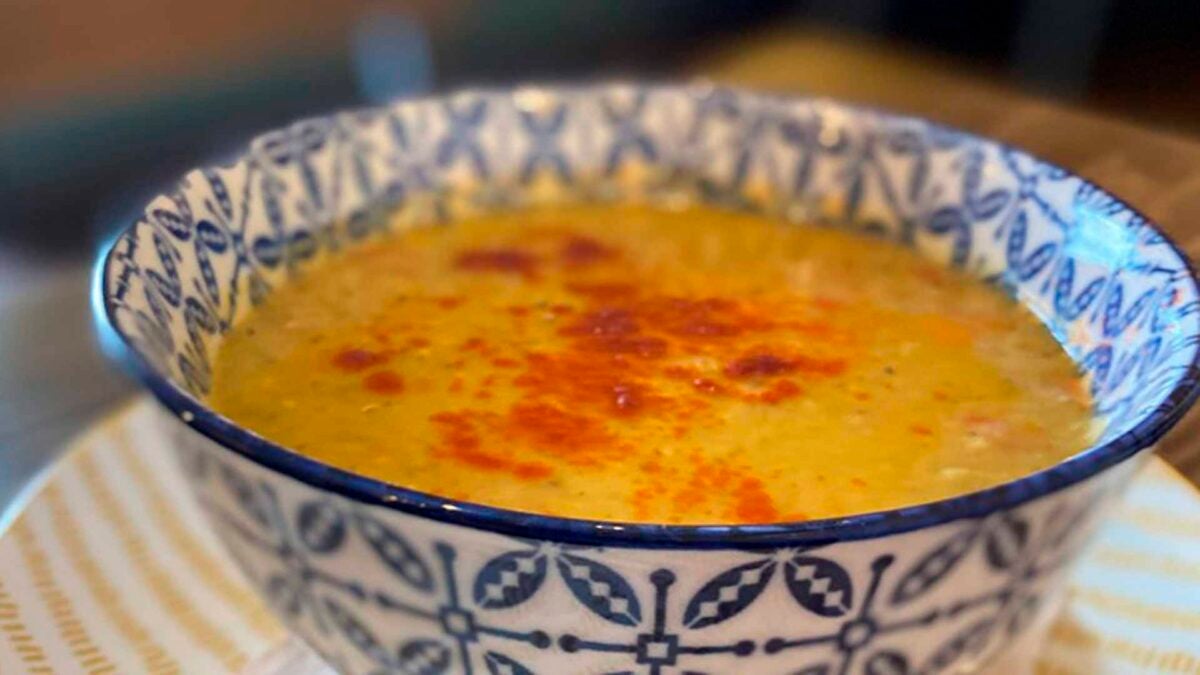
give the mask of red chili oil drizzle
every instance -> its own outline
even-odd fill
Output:
[[[391,396],[397,395],[403,392],[405,387],[403,378],[394,372],[389,370],[381,370],[367,375],[363,380],[363,387],[367,390],[374,393]]]
[[[617,427],[647,416],[668,424],[677,437],[685,437],[697,423],[707,423],[714,399],[725,397],[760,405],[775,405],[803,395],[807,381],[844,374],[848,361],[796,353],[796,336],[836,338],[831,324],[820,316],[842,309],[840,303],[819,300],[812,303],[816,317],[781,319],[776,309],[735,298],[658,293],[631,274],[618,249],[594,238],[567,234],[550,253],[538,248],[478,248],[462,251],[452,260],[456,269],[473,272],[514,274],[530,282],[561,278],[562,287],[576,299],[570,303],[515,305],[504,308],[516,326],[533,319],[556,321],[565,344],[558,348],[513,357],[481,335],[467,339],[457,347],[465,358],[483,358],[517,388],[517,399],[501,407],[467,407],[430,416],[440,440],[433,449],[437,455],[487,472],[502,473],[530,483],[553,480],[558,467],[600,468],[635,456],[636,449],[621,443]],[[750,523],[801,519],[802,514],[779,512],[762,480],[748,468],[696,456],[693,461],[666,465],[652,461],[641,463],[643,478],[653,485],[678,484],[668,496],[644,487],[633,490],[634,511],[650,513],[650,502],[667,499],[682,516],[703,500],[730,498],[725,518]],[[387,359],[362,349],[336,357],[341,368],[355,372],[382,365]],[[714,374],[678,364],[694,355],[725,364]],[[364,387],[393,391],[391,384],[367,383],[374,378],[399,378],[389,370],[364,377]],[[455,295],[438,299],[438,307],[451,311],[462,302]],[[450,384],[449,391],[467,397],[461,376]],[[491,390],[486,385],[473,391],[476,398],[491,399]],[[512,445],[491,447],[493,437]]]
[[[332,356],[331,363],[338,369],[348,372],[360,372],[384,364],[390,359],[386,353],[360,348],[347,348],[339,351]]]
[[[571,266],[581,266],[588,265],[598,262],[611,259],[617,256],[617,250],[593,238],[580,235],[575,235],[569,237],[563,245],[560,252],[560,256],[564,263]]]
[[[455,259],[455,266],[462,270],[475,271],[488,271],[520,275],[530,279],[535,277],[539,260],[533,254],[518,248],[478,248],[461,252]]]

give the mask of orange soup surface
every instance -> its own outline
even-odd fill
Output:
[[[775,222],[761,216],[713,209],[594,205],[515,211],[411,230],[328,257],[270,295],[225,337],[216,359],[212,405],[225,416],[298,452],[342,468],[421,491],[515,510],[592,519],[680,524],[780,522],[848,515],[927,502],[994,485],[1042,469],[1084,449],[1092,441],[1090,400],[1074,364],[1037,319],[992,287],[925,262],[906,249],[842,232]]]

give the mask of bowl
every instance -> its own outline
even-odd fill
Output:
[[[925,121],[820,100],[689,85],[601,84],[471,91],[301,121],[258,138],[231,164],[193,171],[155,200],[112,244],[99,277],[99,304],[142,382],[160,401],[167,437],[215,532],[275,613],[342,673],[867,673],[973,672],[1043,631],[1064,588],[1064,577],[1097,523],[1161,436],[1181,417],[1197,395],[1197,281],[1182,253],[1142,215],[1098,186],[1016,149]],[[556,201],[637,199],[705,201],[880,236],[1002,287],[1039,316],[1090,379],[1100,438],[1093,447],[1043,471],[980,492],[889,511],[782,525],[678,526],[584,521],[508,511],[416,492],[320,464],[242,428],[206,407],[212,355],[224,332],[271,289],[333,250],[481,210]]]

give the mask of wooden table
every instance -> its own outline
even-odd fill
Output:
[[[1110,189],[1161,225],[1194,260],[1200,260],[1200,142],[1004,89],[954,63],[892,46],[849,36],[787,27],[750,37],[698,62],[694,74],[728,84],[822,95],[911,113],[1006,141],[1066,167]],[[1190,414],[1165,438],[1160,454],[1194,482],[1200,484],[1200,406]]]

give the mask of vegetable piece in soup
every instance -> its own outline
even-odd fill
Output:
[[[674,211],[632,206],[577,206],[504,213],[406,232],[329,257],[274,292],[227,335],[216,359],[212,404],[231,419],[292,449],[332,465],[420,491],[509,509],[580,518],[677,524],[778,522],[839,516],[917,504],[991,486],[1055,464],[1092,442],[1090,397],[1072,361],[1035,317],[991,287],[924,261],[908,250],[842,232],[778,223],[759,216],[701,208]]]

